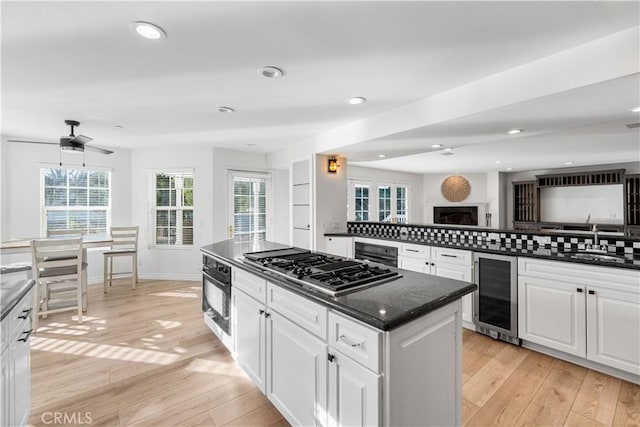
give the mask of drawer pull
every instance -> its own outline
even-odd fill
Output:
[[[577,292],[582,293],[583,293],[583,289],[581,288],[577,288]]]
[[[33,307],[30,308],[22,311],[22,312],[20,316],[18,316],[18,319],[27,319],[31,313],[33,309]]]
[[[259,309],[259,315],[263,315],[265,314],[265,310],[263,309]]]
[[[29,338],[33,331],[33,329],[28,330],[30,331],[24,331],[23,334],[27,334],[23,337],[18,339],[18,341],[25,342],[27,342]]]
[[[595,291],[593,290],[588,290],[588,294],[591,295],[595,295]]]
[[[413,249],[407,249],[409,248],[405,249],[406,251],[411,252],[415,252],[415,253],[419,252],[419,250]]]
[[[458,257],[457,255],[444,254],[441,254],[442,257],[459,258]]]
[[[352,340],[345,335],[340,335],[339,337],[339,341],[341,341],[348,345],[352,347],[358,347],[362,346],[362,342],[356,342]]]

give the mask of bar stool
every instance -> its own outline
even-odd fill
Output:
[[[82,238],[70,238],[68,239],[36,239],[31,242],[32,252],[32,275],[36,283],[34,295],[34,307],[36,312],[33,318],[33,329],[37,330],[39,316],[45,317],[51,313],[78,309],[78,322],[82,324],[83,293],[87,286],[83,282],[87,265],[83,260]]]
[[[111,235],[113,242],[110,250],[104,251],[104,293],[108,293],[109,287],[112,286],[113,274],[131,274],[132,282],[132,289],[135,290],[138,281],[137,258],[137,249],[139,226],[133,226],[131,227],[111,227]],[[128,272],[113,273],[113,259],[118,257],[131,257],[132,271]]]

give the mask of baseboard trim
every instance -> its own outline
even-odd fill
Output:
[[[640,376],[636,375],[632,373],[614,368],[595,362],[573,355],[569,354],[528,341],[522,339],[522,347],[529,349],[554,357],[591,369],[608,374],[615,377],[637,384],[640,384]]]
[[[196,281],[200,281],[202,277],[200,274],[177,274],[155,273],[146,273],[144,274],[139,274],[139,279],[156,280],[173,280]],[[87,279],[89,285],[103,285],[104,278],[101,276],[97,277],[91,277]],[[119,279],[119,276],[114,276],[114,279]],[[121,278],[125,278],[124,276]]]

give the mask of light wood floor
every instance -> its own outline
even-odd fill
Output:
[[[119,281],[108,295],[103,295],[101,286],[91,286],[89,308],[82,326],[72,319],[72,312],[55,314],[41,320],[40,328],[32,340],[32,406],[30,424],[35,425],[52,425],[53,416],[66,417],[67,425],[112,426],[190,426],[194,425],[287,426],[287,422],[243,373],[225,349],[202,322],[199,282],[167,281],[142,281],[133,292],[125,281]],[[569,426],[640,425],[640,387],[587,369],[466,331],[464,335],[463,376],[463,420],[465,425],[504,425]]]

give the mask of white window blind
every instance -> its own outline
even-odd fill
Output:
[[[153,198],[154,208],[153,219],[154,239],[153,244],[160,246],[168,245],[183,246],[193,245],[194,187],[193,172],[161,171],[153,171]]]
[[[267,228],[267,188],[269,181],[269,177],[247,176],[243,176],[233,175],[233,216],[234,238],[241,240],[266,240]]]
[[[110,227],[111,199],[111,173],[107,171],[57,168],[41,168],[40,175],[41,236],[46,236],[49,230],[71,229],[80,230],[88,234],[105,234]]]

